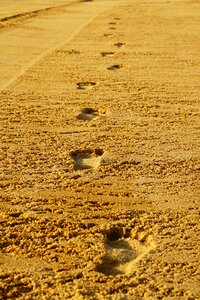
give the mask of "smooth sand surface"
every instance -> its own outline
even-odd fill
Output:
[[[0,299],[121,299],[135,300],[146,299],[184,299],[191,300],[200,299],[199,255],[200,251],[199,201],[200,191],[200,112],[199,107],[200,75],[200,2],[192,0],[174,1],[157,0],[131,1],[110,0],[76,1],[4,1],[0,0],[0,108],[1,128],[0,177]]]
[[[20,15],[21,16],[28,13],[32,13],[36,12],[40,10],[47,10],[50,8],[56,7],[61,5],[64,4],[76,2],[80,2],[81,1],[69,0],[43,0],[45,1],[37,0],[32,1],[18,0],[0,0],[0,8],[1,6],[0,15],[0,20],[5,18],[10,19]]]

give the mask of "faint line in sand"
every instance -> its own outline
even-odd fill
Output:
[[[99,12],[91,18],[90,18],[88,22],[75,31],[75,33],[70,36],[68,40],[57,45],[49,49],[38,56],[28,64],[24,67],[21,70],[21,71],[16,74],[17,75],[13,77],[4,84],[2,86],[0,89],[0,91],[4,91],[5,90],[13,84],[21,77],[25,74],[27,70],[28,70],[32,67],[38,62],[43,59],[49,54],[58,49],[63,47],[64,46],[68,43],[77,35],[86,27],[97,17],[105,11],[105,10],[110,9],[111,5],[109,8],[107,7],[101,11]],[[113,6],[123,1],[117,1],[117,3],[112,3],[112,7]],[[75,2],[72,3],[85,3],[81,1]]]

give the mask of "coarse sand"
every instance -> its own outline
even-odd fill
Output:
[[[95,0],[91,1],[37,0],[0,0],[0,114],[1,138],[0,149],[0,299],[41,300],[89,299],[110,300],[154,300],[158,299],[191,300],[200,299],[200,230],[199,209],[200,185],[200,0],[167,1],[163,0]]]

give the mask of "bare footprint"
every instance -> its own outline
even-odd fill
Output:
[[[95,119],[106,114],[106,110],[100,109],[101,110],[96,110],[92,108],[84,108],[81,112],[77,117],[77,119],[87,121],[92,121],[90,120]]]
[[[102,57],[106,57],[109,56],[110,57],[114,55],[114,52],[101,52]]]
[[[99,83],[95,82],[91,82],[87,81],[89,82],[81,82],[77,83],[77,89],[86,90],[87,90],[91,89]]]
[[[96,271],[102,273],[106,275],[110,275],[115,276],[119,274],[123,275],[124,274],[126,275],[131,274],[134,264],[139,260],[152,249],[155,247],[150,237],[146,236],[145,233],[141,233],[133,234],[131,232],[124,234],[122,228],[115,227],[110,230],[106,235],[105,245],[105,249],[106,253],[101,263],[96,267]]]
[[[107,24],[112,25],[116,25],[118,23],[114,22],[110,22]]]
[[[74,160],[74,166],[75,170],[96,169],[97,169],[100,164],[103,153],[104,153],[102,149],[98,149],[92,150],[93,149],[88,149],[86,150],[78,150],[71,152],[71,156]]]
[[[91,108],[84,108],[81,113],[77,116],[77,120],[78,119],[86,121],[89,121],[93,119],[98,117],[99,114],[98,111]]]
[[[118,70],[122,68],[122,65],[114,64],[116,65],[113,65],[107,68],[109,70]]]
[[[121,48],[125,46],[125,44],[120,42],[116,43],[113,45],[119,48]]]

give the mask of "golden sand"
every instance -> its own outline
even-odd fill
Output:
[[[175,1],[125,0],[62,1],[58,0],[38,1],[0,1],[0,110],[1,123],[0,208],[0,299],[105,299],[110,300],[200,299],[199,255],[200,251],[199,201],[200,191],[200,117],[199,113],[200,73],[200,2],[192,0]]]

